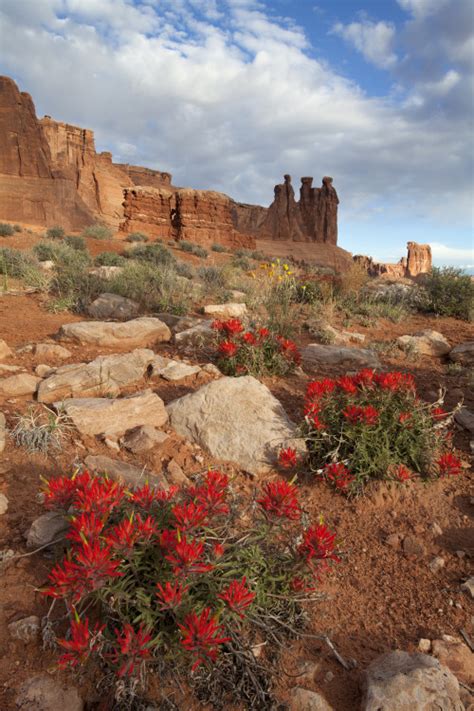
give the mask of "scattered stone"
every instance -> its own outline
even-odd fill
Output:
[[[431,527],[431,530],[433,534],[437,536],[441,536],[443,533],[442,529],[441,528],[438,523],[434,522]]]
[[[201,370],[206,373],[213,376],[219,377],[223,374],[222,373],[217,366],[212,363],[208,363],[203,366],[202,366]]]
[[[246,297],[246,293],[242,291],[238,290],[230,290],[230,294],[231,294],[233,300],[238,302],[239,300],[241,301]]]
[[[241,318],[245,316],[247,312],[247,307],[245,303],[228,302],[223,304],[213,305],[206,305],[203,309],[204,314],[216,319],[220,319]]]
[[[297,430],[286,414],[281,404],[271,393],[267,387],[251,376],[244,376],[238,378],[224,377],[203,386],[198,390],[170,403],[167,408],[170,416],[170,424],[176,432],[206,449],[214,457],[235,462],[247,471],[256,474],[268,471],[274,462],[280,446],[296,446],[298,450],[302,449],[301,441],[296,442]]]
[[[431,649],[431,642],[429,639],[421,638],[418,643],[418,648],[420,652],[425,653],[429,653]]]
[[[54,270],[55,266],[55,262],[52,260],[44,260],[39,263],[39,269],[44,272],[48,273]]]
[[[380,362],[376,353],[370,350],[336,346],[332,345],[311,344],[302,349],[302,366],[305,371],[315,371],[320,372],[321,366],[339,366],[354,370],[364,368],[380,368]]]
[[[119,266],[113,266],[101,265],[103,266],[96,267],[89,270],[89,273],[97,276],[102,279],[109,280],[119,275],[123,272],[123,267]]]
[[[455,413],[454,418],[457,423],[472,434],[474,431],[474,412],[469,411],[466,407],[462,407],[460,410]]]
[[[166,312],[159,312],[152,315],[164,322],[172,331],[178,322],[182,321],[183,317],[173,314]]]
[[[34,346],[33,351],[33,355],[38,358],[45,360],[52,359],[67,359],[71,357],[72,353],[67,349],[61,346],[56,344],[44,343],[39,343]]]
[[[404,350],[409,349],[420,354],[432,356],[443,356],[450,352],[451,347],[448,341],[441,333],[431,330],[425,330],[412,335],[406,335],[398,337],[396,342],[399,347]]]
[[[327,340],[330,340],[333,345],[347,345],[353,342],[363,343],[366,339],[365,335],[354,332],[350,332],[345,330],[341,332],[329,324],[325,324],[322,330],[324,335],[328,336]]]
[[[465,366],[474,366],[474,341],[469,341],[456,346],[452,349],[448,357],[453,361]]]
[[[215,332],[208,321],[197,324],[197,325],[179,332],[176,332],[174,337],[176,344],[185,348],[193,347],[197,347],[199,348],[209,344],[215,339]]]
[[[419,541],[414,538],[410,536],[406,536],[403,540],[402,544],[403,552],[408,556],[423,556],[425,551],[423,545]]]
[[[22,373],[1,379],[0,382],[0,396],[7,397],[29,396],[32,397],[36,391],[39,383],[41,382],[41,378],[27,373]]]
[[[41,382],[38,391],[38,401],[48,403],[70,397],[83,397],[113,395],[118,395],[122,387],[136,383],[146,375],[149,364],[153,361],[155,354],[151,349],[137,349],[129,353],[98,357],[89,363],[70,364],[59,367],[54,374]]]
[[[7,512],[8,508],[8,503],[9,505],[8,498],[2,493],[0,493],[0,515],[3,515]]]
[[[429,565],[430,569],[433,573],[440,572],[438,571],[445,567],[445,561],[442,557],[438,556],[433,559]]]
[[[26,643],[35,641],[39,635],[40,627],[40,619],[36,616],[33,615],[13,622],[8,625],[9,634],[12,638]]]
[[[4,451],[6,442],[6,420],[5,416],[1,411],[0,414],[0,454]]]
[[[472,576],[465,582],[461,585],[461,590],[462,590],[466,592],[470,595],[471,599],[474,599],[474,576]]]
[[[73,341],[83,344],[93,344],[99,346],[108,346],[124,349],[150,346],[160,342],[169,341],[171,337],[171,332],[167,325],[158,319],[151,317],[143,317],[124,322],[92,321],[70,323],[62,326],[58,333],[59,340]]]
[[[119,321],[127,321],[136,318],[139,312],[139,305],[132,300],[116,294],[108,293],[103,293],[92,302],[87,309],[87,313],[92,317],[100,321],[111,319]]]
[[[123,441],[123,446],[128,450],[135,454],[149,450],[156,446],[163,444],[170,437],[165,433],[154,428],[152,425],[144,425],[133,429],[129,429],[125,434]]]
[[[178,381],[195,374],[199,373],[201,369],[200,366],[187,364],[181,361],[176,361],[172,360],[160,372],[161,377],[168,381]]]
[[[167,465],[167,478],[169,482],[173,485],[178,486],[186,486],[190,484],[188,478],[182,469],[173,458]]]
[[[389,535],[386,539],[386,544],[393,548],[398,548],[400,544],[402,536],[402,535],[398,533],[396,533]]]
[[[102,434],[120,436],[128,430],[141,425],[150,425],[154,427],[161,427],[168,421],[168,415],[163,400],[149,389],[131,396],[116,399],[104,398],[74,398],[55,403],[55,409],[63,411],[70,418],[80,434],[93,436]]]
[[[464,708],[460,698],[459,682],[449,669],[441,665],[438,660],[426,655],[418,653],[411,655],[402,651],[395,651],[383,655],[374,661],[366,671],[365,694],[361,707],[363,711],[431,711],[438,709],[445,711],[460,711]]]
[[[57,369],[48,365],[44,364],[38,364],[35,369],[35,373],[39,378],[43,379],[52,375],[56,372]]]
[[[169,483],[163,475],[137,468],[125,462],[115,460],[105,456],[100,455],[96,456],[88,455],[85,460],[85,465],[88,470],[96,473],[107,474],[111,479],[122,482],[126,485],[132,487],[143,486],[147,481],[151,487],[161,489],[169,489]]]
[[[290,693],[290,703],[289,707],[290,711],[333,711],[333,707],[329,705],[322,695],[316,692],[305,689],[301,687],[294,687]]]
[[[467,646],[458,639],[444,634],[442,640],[434,640],[432,644],[432,654],[455,675],[458,680],[469,686],[474,685],[474,655]]]
[[[33,549],[51,544],[57,539],[61,537],[64,532],[68,529],[69,525],[62,514],[52,511],[44,514],[35,519],[26,535],[26,544],[28,549]]]
[[[205,321],[201,318],[197,318],[192,316],[185,316],[179,318],[175,323],[172,330],[175,334],[192,328],[195,326],[203,324],[210,326],[210,321]]]
[[[0,339],[0,360],[3,360],[13,355],[12,351],[5,341],[2,339]]]
[[[68,685],[67,687],[57,679],[45,674],[42,674],[28,679],[23,683],[15,700],[16,708],[22,711],[84,711],[84,704],[76,689]]]
[[[0,375],[2,375],[6,373],[16,373],[21,370],[24,369],[20,366],[11,365],[5,364],[0,363]]]

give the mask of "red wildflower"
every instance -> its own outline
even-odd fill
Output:
[[[212,570],[213,566],[202,561],[201,559],[204,550],[204,546],[203,542],[193,541],[188,542],[184,535],[180,540],[176,542],[172,551],[164,557],[171,563],[175,575],[185,576],[194,573],[204,573]]]
[[[219,646],[230,640],[228,638],[220,636],[223,631],[222,627],[218,624],[216,618],[211,617],[211,612],[210,608],[205,608],[198,616],[194,611],[184,618],[184,624],[178,624],[183,636],[181,642],[182,646],[196,658],[191,670],[194,670],[207,659],[216,660],[219,650]]]
[[[152,637],[141,625],[138,631],[135,631],[131,624],[125,623],[122,630],[123,631],[115,630],[118,645],[110,655],[111,660],[113,663],[121,665],[118,671],[118,676],[122,677],[126,675],[131,676],[137,666],[138,666],[151,655]]]
[[[191,530],[199,527],[203,525],[207,522],[207,512],[204,506],[195,504],[194,502],[187,503],[176,505],[171,509],[176,522],[177,527],[182,530]]]
[[[259,330],[258,328],[258,333],[260,340],[262,340],[268,338],[270,335],[270,331],[266,328],[260,328]]]
[[[300,592],[308,593],[312,592],[317,589],[313,586],[308,585],[307,581],[301,577],[297,576],[292,579],[290,586],[292,590],[297,593]]]
[[[151,487],[147,482],[146,484],[132,492],[130,498],[130,502],[144,509],[148,510],[155,504],[168,502],[172,499],[178,490],[179,487],[175,486],[171,486],[168,490],[159,489]]]
[[[268,482],[263,488],[263,496],[257,500],[266,513],[279,518],[287,518],[291,520],[299,519],[301,515],[301,510],[300,505],[297,499],[297,489],[295,485],[282,480],[274,482]]]
[[[124,495],[124,489],[123,485],[117,482],[104,478],[95,477],[89,481],[85,487],[77,490],[74,502],[74,506],[80,511],[92,512],[93,511],[99,514],[108,514],[122,502]]]
[[[133,514],[128,518],[123,520],[111,529],[106,538],[107,543],[115,550],[119,551],[123,554],[130,554],[137,543],[144,543],[149,542],[152,538],[158,534],[156,523],[149,515],[144,521],[139,514],[135,518]]]
[[[324,561],[333,560],[339,563],[340,559],[335,552],[336,545],[335,540],[336,534],[331,532],[325,524],[320,523],[305,530],[303,534],[303,540],[298,549],[299,553],[304,557],[308,563],[315,559]]]
[[[75,667],[84,664],[97,646],[99,637],[105,626],[97,624],[92,632],[89,628],[89,619],[86,617],[83,623],[76,613],[76,619],[71,621],[71,635],[69,640],[63,639],[58,639],[58,644],[68,651],[59,658],[58,662],[61,669],[67,666]]]
[[[295,343],[278,335],[277,339],[279,343],[281,350],[283,354],[287,359],[291,360],[298,365],[301,361],[301,356],[299,351]]]
[[[234,356],[238,350],[238,346],[231,341],[224,341],[218,345],[218,351],[222,356],[230,358]]]
[[[48,577],[51,584],[51,586],[43,590],[43,594],[55,598],[63,598],[72,597],[76,601],[82,597],[83,593],[83,584],[79,577],[76,569],[71,561],[66,558],[61,564],[57,564],[51,571]]]
[[[453,476],[460,475],[462,470],[462,465],[460,459],[450,452],[448,452],[440,457],[436,462],[439,474],[440,477],[449,476]]]
[[[389,390],[393,392],[406,390],[407,391],[415,391],[415,382],[413,377],[411,374],[407,374],[395,371],[386,373],[378,374],[374,375],[374,380],[382,389]]]
[[[161,602],[160,607],[161,610],[172,609],[176,608],[181,604],[183,595],[189,588],[189,586],[184,586],[178,582],[171,584],[170,582],[166,582],[164,587],[158,582],[156,586],[158,590],[156,594],[157,598]]]
[[[374,370],[370,369],[363,369],[352,378],[354,383],[359,386],[367,388],[373,386],[376,374]]]
[[[222,544],[218,543],[216,543],[213,548],[214,555],[218,558],[222,556],[224,552],[224,547]]]
[[[250,345],[255,345],[257,341],[257,340],[254,334],[250,332],[245,332],[242,337],[245,342]]]
[[[347,407],[343,412],[344,417],[352,423],[354,424],[362,422],[369,425],[377,424],[379,416],[379,412],[377,409],[370,405],[364,407],[353,405]]]
[[[77,487],[74,480],[65,476],[61,476],[56,478],[46,481],[46,488],[44,492],[44,503],[47,508],[54,509],[58,508],[66,510],[71,506]]]
[[[404,424],[412,419],[412,413],[408,412],[402,412],[399,416],[399,418],[398,419],[400,424]]]
[[[352,377],[348,376],[343,376],[338,379],[337,384],[340,389],[347,393],[351,394],[355,394],[357,391],[357,386]]]
[[[211,470],[206,474],[206,478],[204,483],[198,486],[189,487],[187,494],[198,502],[199,505],[203,507],[208,516],[215,516],[229,513],[229,508],[225,500],[228,484],[228,477],[220,472]]]
[[[221,599],[226,603],[230,610],[236,613],[242,618],[244,617],[243,610],[249,606],[253,601],[255,597],[255,593],[251,592],[248,588],[246,582],[246,577],[244,576],[241,581],[233,580],[225,590],[217,595]]]
[[[319,398],[329,393],[333,392],[336,386],[336,381],[330,378],[326,378],[318,381],[313,381],[308,384],[306,393],[306,397],[309,401],[314,398]]]
[[[380,414],[378,410],[374,407],[370,405],[363,407],[363,415],[365,423],[369,425],[376,425],[378,422]]]
[[[409,481],[412,477],[412,472],[406,467],[402,464],[400,464],[393,468],[392,474],[395,479],[401,482]]]
[[[178,541],[178,532],[173,529],[165,529],[161,532],[160,539],[160,544],[161,548],[165,550],[165,551],[174,549],[175,546]]]
[[[222,326],[224,331],[225,330],[227,334],[231,337],[243,331],[243,326],[240,320],[235,318],[233,319],[229,319],[223,322]]]
[[[80,544],[86,542],[90,542],[98,538],[102,532],[105,524],[104,517],[100,517],[94,512],[82,512],[80,515],[72,517],[70,530],[66,537],[71,540]]]
[[[439,407],[436,407],[432,409],[431,414],[434,420],[441,420],[447,417],[449,413],[446,412],[443,408]]]
[[[283,449],[279,451],[278,461],[281,467],[288,469],[294,468],[298,464],[298,459],[296,449],[289,447]]]
[[[224,327],[223,323],[221,320],[215,319],[211,324],[211,328],[218,331],[222,331]]]
[[[319,416],[320,408],[319,404],[315,403],[310,403],[305,406],[304,410],[304,414],[307,420],[316,430],[320,431],[325,430],[326,426]]]
[[[345,493],[349,490],[351,485],[355,479],[354,477],[344,465],[344,464],[340,462],[338,463],[332,463],[325,466],[324,471],[324,476],[336,489]]]

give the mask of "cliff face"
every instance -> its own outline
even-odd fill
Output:
[[[430,272],[432,267],[432,257],[430,245],[423,245],[413,242],[407,242],[407,257],[403,257],[396,264],[375,262],[371,257],[360,255],[353,256],[353,260],[364,268],[370,276],[376,277],[384,275],[390,277],[413,277]]]

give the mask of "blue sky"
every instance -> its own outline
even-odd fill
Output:
[[[112,150],[115,160],[146,165],[173,172],[175,184],[220,190],[244,202],[270,204],[274,185],[289,171],[297,191],[301,175],[313,175],[317,185],[323,175],[332,175],[340,197],[340,247],[387,261],[399,259],[408,240],[431,243],[437,264],[473,265],[473,185],[472,134],[473,124],[474,2],[465,0],[0,0],[0,72],[11,76],[36,99],[37,112],[95,130],[98,150]]]

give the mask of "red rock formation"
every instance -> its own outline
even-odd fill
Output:
[[[353,260],[364,268],[370,276],[376,277],[380,276],[397,277],[415,277],[421,274],[428,273],[432,267],[432,262],[431,249],[429,245],[420,245],[414,242],[407,242],[407,257],[402,257],[398,263],[393,264],[376,262],[370,257],[362,255],[354,255]]]
[[[171,186],[172,177],[170,173],[158,171],[148,168],[126,164],[113,164],[118,168],[119,168],[128,175],[134,185],[146,186],[158,188],[165,186]]]
[[[233,201],[224,194],[211,191],[194,190],[185,188],[154,188],[138,186],[124,190],[124,214],[125,218],[120,227],[123,232],[141,231],[163,239],[186,240],[209,247],[215,242],[232,248],[242,247],[255,248],[255,239],[236,230],[233,225],[232,214]]]

